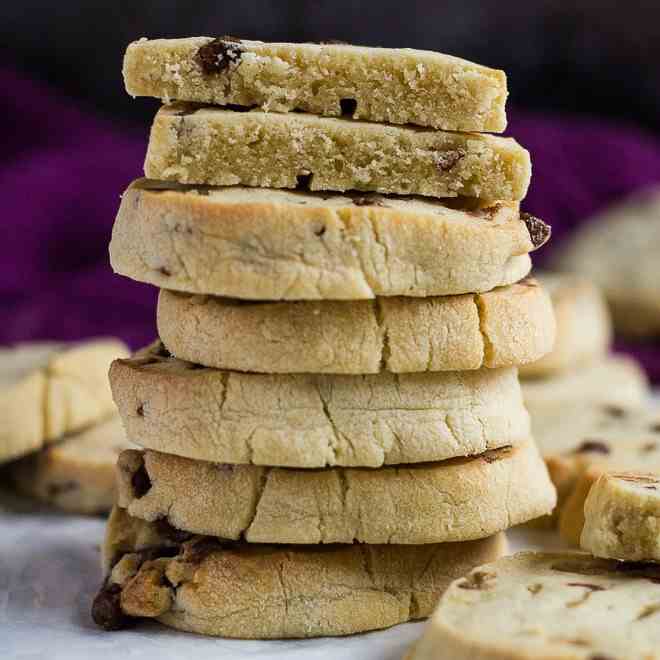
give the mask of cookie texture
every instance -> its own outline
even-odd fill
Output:
[[[506,541],[503,534],[471,542],[423,545],[275,546],[234,543],[212,537],[186,534],[162,524],[147,523],[131,517],[123,509],[114,509],[109,521],[105,540],[106,582],[95,601],[92,612],[97,624],[107,629],[122,628],[130,617],[155,618],[173,628],[210,635],[244,638],[298,638],[349,634],[386,627],[410,620],[427,617],[445,588],[456,578],[485,561],[493,561],[506,553]]]
[[[508,92],[505,73],[454,57],[430,51],[362,47],[345,44],[267,43],[223,36],[174,39],[139,40],[129,45],[125,54],[123,71],[127,92],[134,96],[153,96],[166,102],[177,100],[223,105],[257,106],[266,111],[287,112],[300,110],[321,116],[351,116],[356,119],[397,124],[414,124],[455,131],[502,132],[506,126],[505,104]]]
[[[580,540],[581,547],[596,556],[634,562],[660,562],[660,473],[653,474],[638,472],[614,472],[601,475],[590,490],[584,506],[585,521]]]
[[[187,184],[240,185],[273,188],[304,188],[314,191],[341,191],[354,190],[407,195],[422,195],[442,198],[460,196],[491,200],[522,200],[526,194],[531,176],[530,154],[513,139],[473,133],[469,134],[322,117],[300,113],[237,112],[232,110],[178,103],[160,108],[153,122],[144,169],[146,177]]]
[[[658,261],[657,256],[660,252],[660,189],[652,188],[635,195],[606,210],[584,225],[571,239],[556,260],[556,267],[580,274],[590,279],[602,288],[610,305],[617,331],[635,336],[646,336],[657,335],[660,331],[660,299],[658,288]]]
[[[520,371],[521,377],[548,377],[576,370],[604,359],[610,348],[612,340],[612,323],[605,299],[601,291],[592,283],[578,276],[546,272],[542,273],[535,271],[535,275],[541,284],[550,293],[556,319],[556,338],[553,348],[540,359],[530,364],[525,364]]]
[[[554,554],[524,552],[474,569],[467,577],[455,581],[444,594],[421,639],[409,655],[410,660],[555,660],[660,659],[660,628],[657,621],[660,568],[652,565],[628,564],[575,553]]]
[[[169,351],[181,359],[215,368],[268,373],[310,373],[367,374],[389,371],[397,373],[507,367],[533,362],[553,348],[555,326],[552,305],[548,296],[535,280],[529,280],[482,294],[424,298],[378,298],[372,301],[347,301],[255,303],[161,290],[158,305],[158,328],[161,339]]]
[[[523,279],[531,268],[528,254],[549,237],[549,227],[520,212],[516,203],[476,208],[459,201],[457,209],[437,201],[373,196],[315,195],[295,192],[238,187],[198,189],[138,179],[125,191],[114,227],[110,249],[111,264],[117,273],[167,289],[245,299],[268,300],[355,300],[398,295],[422,297],[487,291]]]
[[[316,375],[267,375],[210,369],[172,357],[158,341],[129,360],[115,360],[110,371],[111,387],[129,439],[145,447],[178,455],[215,462],[296,467],[354,466],[377,467],[386,464],[421,462],[481,453],[487,449],[522,443],[529,437],[529,416],[523,404],[515,368],[396,375],[385,373],[368,376]]]
[[[108,366],[113,359],[128,356],[128,349],[123,343],[110,339],[101,339],[75,344],[51,343],[25,343],[0,349],[0,417],[3,421],[0,430],[0,463],[15,459],[35,451],[66,434],[75,432],[111,416],[114,411],[114,405],[107,379]]]
[[[120,452],[133,446],[126,440],[120,419],[116,416],[107,421],[66,437],[60,441],[7,466],[6,473],[17,490],[22,493],[72,513],[93,514],[106,513],[111,510],[116,498],[115,468]]]
[[[118,461],[119,505],[134,516],[149,521],[165,519],[177,529],[231,539],[243,538],[251,543],[379,543],[416,544],[471,540],[488,536],[550,512],[555,505],[555,493],[533,441],[519,447],[494,450],[475,457],[412,466],[386,467],[378,469],[338,468],[311,471],[253,466],[234,466],[198,461],[152,451],[124,451]]]

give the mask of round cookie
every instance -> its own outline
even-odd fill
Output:
[[[425,545],[275,546],[234,543],[212,537],[184,534],[161,523],[147,523],[131,517],[123,509],[114,509],[108,524],[104,546],[106,581],[94,602],[92,614],[97,624],[106,629],[122,628],[131,617],[157,618],[160,622],[178,629],[209,635],[244,638],[287,638],[354,634],[428,616],[445,588],[456,578],[485,561],[492,561],[507,553],[506,539],[503,534],[471,542]]]
[[[6,473],[18,491],[72,513],[95,514],[109,512],[116,498],[115,468],[120,452],[132,446],[125,438],[120,418],[116,416],[107,421],[66,437],[60,441],[7,466]]]
[[[332,43],[268,43],[231,37],[198,37],[178,39],[141,39],[130,44],[124,57],[123,73],[127,91],[134,96],[154,96],[168,103],[173,99],[218,105],[256,106],[271,112],[303,111],[314,115],[343,116],[391,124],[413,124],[454,131],[502,132],[506,126],[505,104],[508,92],[505,73],[455,57],[431,51],[366,47]]]
[[[660,248],[660,189],[652,188],[635,195],[609,208],[585,224],[568,243],[555,262],[559,268],[577,273],[590,279],[602,289],[610,305],[617,331],[628,334],[642,336],[657,335],[660,330],[660,299],[658,263]]]
[[[551,296],[556,322],[556,338],[553,348],[537,361],[522,366],[520,370],[521,377],[547,377],[568,372],[604,359],[610,347],[612,338],[612,323],[606,303],[602,293],[594,284],[580,277],[556,273],[540,273],[535,270],[535,276]]]
[[[161,290],[158,305],[158,329],[161,340],[169,351],[181,359],[215,368],[266,373],[311,373],[368,374],[382,371],[407,372],[466,370],[512,366],[533,362],[550,350],[553,344],[555,324],[550,298],[533,279],[484,293],[425,298],[378,298],[372,301],[346,301],[255,303],[187,294]]]
[[[119,506],[126,508],[131,515],[150,521],[165,519],[176,529],[233,539],[243,538],[250,543],[379,543],[416,544],[471,540],[491,535],[515,525],[549,513],[555,505],[555,491],[532,441],[519,447],[498,449],[475,457],[411,466],[386,467],[378,469],[334,468],[313,471],[251,466],[231,466],[192,460],[158,452],[128,450],[121,454],[118,463]]]
[[[584,505],[585,523],[582,532],[580,542],[581,547],[596,556],[634,562],[660,562],[660,475],[635,472],[613,472],[603,474],[591,488]]]
[[[660,567],[611,561],[574,553],[555,554],[523,552],[474,569],[467,577],[455,581],[444,594],[421,639],[407,657],[411,660],[599,660],[619,658],[656,659],[660,645],[660,628],[657,624]]]
[[[138,179],[124,193],[110,244],[110,259],[115,272],[166,289],[234,298],[260,300],[356,300],[399,295],[419,297],[480,292],[519,281],[528,274],[531,264],[528,253],[544,243],[551,229],[540,220],[519,212],[518,204],[502,203],[483,208],[459,199],[453,206],[434,200],[373,196],[327,195],[234,186],[225,188],[190,187]]]
[[[523,404],[515,368],[396,375],[387,373],[363,376],[302,374],[268,375],[209,369],[171,357],[158,341],[129,360],[115,360],[110,370],[111,387],[129,439],[150,449],[212,462],[297,467],[353,466],[376,467],[386,464],[422,462],[476,454],[493,448],[519,444],[529,438],[529,416]]]
[[[0,430],[0,464],[35,451],[69,433],[73,433],[111,416],[115,409],[107,379],[108,367],[113,359],[128,356],[128,349],[122,342],[110,339],[100,339],[74,344],[35,342],[0,348],[0,416],[2,423]]]

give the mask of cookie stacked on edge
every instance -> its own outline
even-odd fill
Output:
[[[148,179],[133,182],[123,197],[110,248],[112,266],[121,274],[159,286],[158,342],[111,367],[110,384],[129,437],[145,450],[124,452],[119,460],[119,505],[110,518],[105,547],[106,582],[94,604],[94,619],[105,628],[118,628],[130,617],[150,617],[180,629],[231,637],[271,638],[350,634],[427,616],[450,580],[505,552],[503,529],[550,512],[556,495],[532,439],[515,367],[542,358],[555,340],[550,298],[529,275],[530,253],[549,237],[549,227],[518,209],[531,177],[529,154],[513,140],[480,133],[504,129],[505,74],[438,53],[312,44],[267,44],[226,37],[135,42],[126,53],[124,72],[128,92],[177,101],[160,109],[152,129],[145,169]]]

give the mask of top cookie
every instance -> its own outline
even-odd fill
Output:
[[[199,38],[140,40],[129,45],[125,54],[123,71],[127,92],[135,96],[154,96],[168,103],[171,99],[225,105],[257,106],[267,111],[284,112],[299,110],[325,116],[347,115],[366,120],[399,124],[412,124],[456,131],[501,132],[506,126],[505,104],[508,92],[504,71],[492,69],[451,56],[430,51],[360,47],[334,43],[320,44],[265,43],[227,37]]]

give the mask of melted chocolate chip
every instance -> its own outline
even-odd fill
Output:
[[[106,583],[101,589],[93,601],[91,614],[94,622],[100,627],[107,631],[112,631],[119,630],[126,627],[131,619],[125,615],[121,608],[120,602],[121,592],[121,586],[114,584],[111,585]]]
[[[341,98],[340,103],[341,115],[347,117],[353,117],[357,109],[357,100],[350,98]]]
[[[521,213],[520,218],[526,225],[534,248],[539,248],[548,241],[551,235],[551,227],[540,219],[528,213]]]
[[[152,484],[147,471],[143,463],[142,463],[137,471],[133,475],[131,479],[131,484],[134,496],[137,500],[141,498],[151,489]]]
[[[240,39],[228,36],[224,36],[215,39],[203,46],[199,49],[195,58],[205,74],[215,74],[220,73],[228,69],[230,65],[238,63],[242,55],[243,49],[239,44],[241,43]]]
[[[436,165],[441,172],[448,172],[463,158],[468,154],[464,149],[459,148],[457,149],[451,150],[438,154],[436,158]]]
[[[585,440],[582,444],[575,449],[575,453],[595,453],[608,454],[612,452],[608,445],[601,441],[597,440]]]

